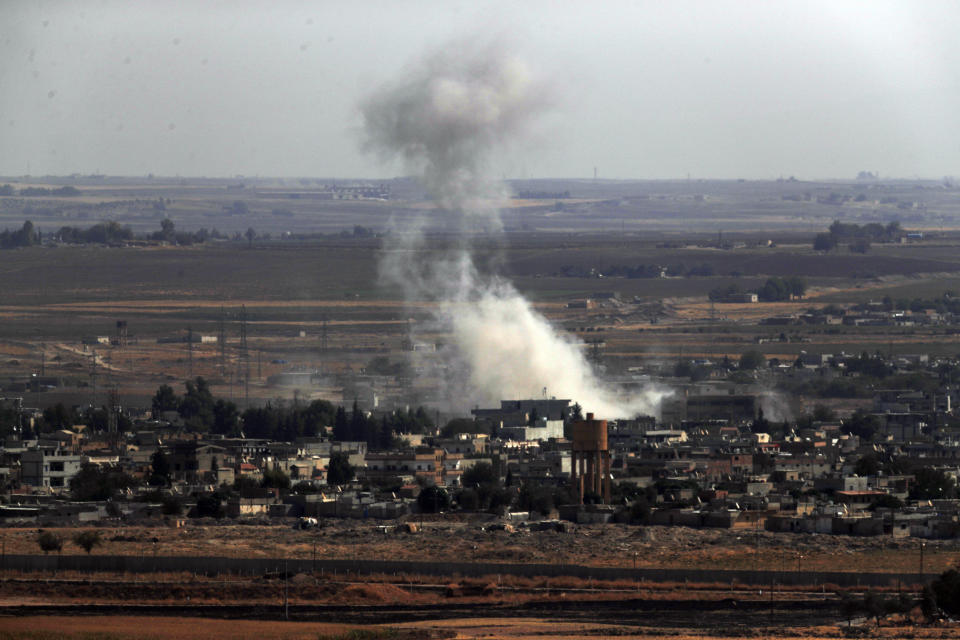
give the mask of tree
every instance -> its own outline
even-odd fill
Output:
[[[347,455],[341,452],[332,453],[328,464],[327,479],[327,485],[339,485],[348,483],[354,478],[354,468],[350,463]]]
[[[876,624],[879,628],[882,619],[886,612],[886,608],[884,600],[881,596],[872,590],[868,590],[864,595],[863,602],[863,610],[869,615],[875,618]]]
[[[237,406],[232,402],[221,399],[217,399],[213,407],[213,425],[211,431],[214,433],[233,436],[239,434],[239,414]]]
[[[80,532],[74,535],[73,542],[78,546],[84,549],[89,555],[92,551],[93,548],[102,544],[102,539],[99,531],[93,530],[87,530],[89,531]]]
[[[159,240],[169,242],[175,241],[175,225],[173,221],[168,218],[166,218],[161,221],[161,231],[154,235]]]
[[[210,494],[205,494],[197,498],[195,512],[197,517],[205,517],[222,518],[224,514],[220,496],[215,493]]]
[[[208,431],[212,429],[215,423],[214,412],[215,401],[204,378],[199,376],[192,381],[188,380],[185,384],[186,392],[180,403],[179,410],[180,415],[185,421],[187,427],[195,431]]]
[[[63,539],[58,535],[48,531],[40,531],[37,537],[37,543],[46,556],[51,551],[55,551],[59,553],[62,549]]]
[[[554,508],[553,494],[549,488],[526,483],[522,485],[518,494],[518,508],[529,511],[535,511],[545,515],[550,513]]]
[[[941,470],[930,467],[921,467],[914,470],[913,474],[915,478],[914,482],[910,489],[910,498],[916,500],[941,499],[953,499],[957,493],[956,483],[953,478]]]
[[[830,422],[836,420],[836,415],[834,411],[828,407],[822,404],[815,404],[812,416],[814,421],[823,422]]]
[[[265,469],[262,474],[261,486],[267,488],[289,489],[291,485],[290,477],[279,468]]]
[[[181,500],[177,496],[171,495],[164,495],[161,499],[163,515],[180,515],[183,510],[183,505]]]
[[[499,478],[494,471],[493,466],[489,463],[483,462],[479,462],[465,470],[461,478],[461,484],[466,487],[489,483],[499,483]]]
[[[153,473],[150,478],[150,484],[156,486],[169,484],[170,480],[170,464],[168,459],[163,450],[159,448],[151,457],[151,465]]]
[[[154,418],[158,417],[162,412],[178,410],[180,403],[180,399],[169,385],[163,384],[158,388],[151,401],[153,414]]]
[[[876,476],[881,469],[880,462],[875,454],[869,454],[860,457],[857,461],[854,470],[855,474],[862,477],[872,476]]]
[[[137,481],[118,467],[110,466],[101,466],[85,462],[77,474],[70,481],[71,496],[74,500],[81,501],[107,500],[111,498],[117,493],[137,485]]]
[[[460,491],[457,495],[457,502],[461,510],[472,512],[479,510],[480,502],[478,492],[474,489],[468,488]]]
[[[583,421],[582,407],[579,403],[575,403],[572,408],[571,419],[574,421]]]
[[[832,234],[828,233],[817,233],[813,242],[813,248],[814,250],[827,252],[833,249],[837,245]]]
[[[767,360],[762,352],[755,350],[750,350],[741,354],[738,365],[741,370],[754,370],[764,365]]]
[[[931,585],[924,585],[922,591],[920,604],[922,613],[927,621],[931,622],[939,617],[939,608],[934,590]]]
[[[873,511],[879,508],[883,508],[897,510],[901,509],[904,505],[903,501],[893,495],[886,494],[879,497],[870,505],[869,510]]]
[[[75,416],[61,402],[54,406],[48,407],[43,411],[43,422],[47,430],[52,430],[60,428],[66,428],[72,426]]]
[[[850,252],[855,253],[865,254],[869,252],[871,245],[870,241],[866,238],[858,238],[849,244],[848,248]]]
[[[350,429],[350,425],[347,419],[345,410],[341,405],[337,409],[334,420],[333,431],[333,439],[339,441],[349,441],[351,436]]]
[[[878,417],[865,411],[859,407],[851,416],[849,420],[843,422],[842,426],[849,434],[856,435],[865,440],[870,440],[880,427],[880,421]]]
[[[417,497],[417,503],[423,513],[437,513],[449,509],[450,503],[450,498],[448,492],[443,488],[435,486],[430,486],[423,489]]]

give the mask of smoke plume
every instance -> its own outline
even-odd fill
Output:
[[[544,388],[551,397],[570,398],[601,417],[614,418],[657,412],[661,393],[654,391],[628,397],[602,385],[584,356],[581,343],[557,332],[505,278],[481,273],[465,240],[457,248],[440,251],[426,245],[421,222],[392,229],[380,272],[387,281],[402,288],[408,300],[434,302],[434,329],[450,337],[451,345],[444,353],[445,373],[449,396],[459,399],[460,408],[508,399],[541,397]],[[463,239],[470,230],[500,230],[499,206],[505,201],[504,186],[494,178],[490,165],[497,154],[520,142],[549,104],[547,87],[522,60],[493,45],[465,51],[459,43],[448,52],[433,55],[395,84],[380,89],[361,106],[367,148],[387,157],[402,157],[410,170],[419,174],[433,199]]]

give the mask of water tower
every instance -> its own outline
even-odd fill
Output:
[[[586,420],[574,422],[572,426],[573,449],[572,454],[572,477],[575,489],[579,491],[580,502],[582,505],[586,493],[591,492],[602,497],[603,504],[609,504],[611,499],[611,462],[608,441],[606,420],[595,420],[593,413],[588,413]]]

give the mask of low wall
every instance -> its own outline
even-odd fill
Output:
[[[372,574],[414,574],[475,577],[496,574],[531,577],[573,576],[585,579],[735,584],[762,586],[771,584],[820,586],[824,585],[876,587],[916,584],[934,578],[935,574],[921,576],[917,574],[836,572],[720,570],[594,567],[564,564],[522,564],[390,561],[380,560],[251,558],[90,555],[7,555],[0,558],[0,568],[27,572],[40,571],[114,572],[121,573],[185,572],[209,574],[259,575],[274,572],[306,573],[310,572]]]

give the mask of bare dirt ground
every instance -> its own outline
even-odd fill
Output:
[[[736,611],[717,616],[717,611],[703,611],[700,619],[716,615],[719,625],[683,624],[675,608],[650,609],[641,605],[636,611],[599,605],[596,611],[529,611],[528,615],[488,610],[453,609],[433,619],[376,623],[314,621],[306,611],[291,611],[290,622],[282,619],[282,609],[256,611],[263,619],[224,620],[208,613],[198,615],[182,612],[177,616],[125,614],[121,611],[113,615],[78,615],[74,612],[49,611],[44,615],[4,617],[0,639],[15,638],[57,639],[64,638],[111,639],[148,638],[161,640],[183,638],[217,638],[351,640],[454,638],[524,639],[529,638],[627,638],[639,640],[668,637],[680,640],[706,640],[734,638],[797,638],[803,640],[822,640],[853,637],[934,639],[955,637],[958,630],[954,625],[921,626],[909,617],[888,621],[880,628],[864,622],[848,628],[842,622],[790,624],[790,608]]]
[[[203,556],[308,559],[315,558],[338,559],[528,563],[560,563],[608,567],[745,569],[823,571],[918,572],[920,560],[920,541],[910,539],[778,533],[745,529],[696,529],[680,527],[642,527],[615,524],[574,526],[572,532],[484,531],[488,518],[481,516],[475,521],[426,521],[423,532],[414,534],[390,532],[391,522],[357,521],[328,519],[322,528],[310,531],[295,531],[288,525],[199,525],[190,520],[183,529],[166,526],[126,526],[100,529],[105,544],[94,549],[92,554],[117,555]],[[923,559],[925,573],[942,571],[960,564],[960,541],[954,540],[927,540]],[[0,542],[8,554],[39,554],[35,528],[0,528]],[[83,553],[69,541],[78,528],[52,529],[66,539],[64,553]]]

